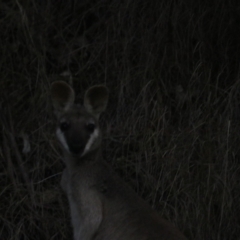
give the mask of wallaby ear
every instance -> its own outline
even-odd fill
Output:
[[[88,111],[93,114],[96,118],[99,118],[100,114],[105,110],[108,102],[109,91],[108,90],[105,86],[101,85],[97,85],[88,89],[85,95],[84,100],[84,106],[86,109]]]
[[[51,88],[51,94],[53,105],[56,111],[61,112],[67,109],[73,104],[75,99],[75,95],[74,91],[66,82],[62,81],[56,81],[52,83]]]

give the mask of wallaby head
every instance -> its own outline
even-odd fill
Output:
[[[53,105],[58,121],[57,129],[56,133],[59,140],[64,150],[69,154],[75,156],[82,157],[95,150],[98,149],[101,143],[101,132],[99,128],[98,120],[100,115],[105,109],[107,105],[108,99],[108,90],[105,86],[101,85],[97,85],[90,88],[86,91],[84,98],[84,102],[83,106],[78,105],[74,104],[75,97],[75,93],[73,89],[66,83],[62,81],[57,81],[52,83],[51,90],[51,94]]]

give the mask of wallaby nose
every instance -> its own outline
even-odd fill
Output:
[[[74,154],[78,154],[82,152],[83,152],[84,148],[84,145],[82,144],[71,144],[69,147],[70,152],[72,152]]]
[[[85,135],[83,130],[82,132],[81,129],[73,128],[73,131],[68,135],[66,137],[70,152],[74,154],[81,154],[84,150],[87,140]],[[82,126],[80,123],[77,125]]]

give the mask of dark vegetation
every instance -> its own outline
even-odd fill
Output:
[[[57,142],[55,138],[54,121],[49,94],[50,83],[56,80],[63,79],[73,85],[77,92],[77,100],[81,102],[84,92],[90,85],[104,83],[111,90],[109,107],[101,120],[104,131],[103,150],[104,157],[129,184],[164,217],[175,224],[191,239],[235,240],[240,238],[240,203],[239,120],[240,116],[239,105],[240,7],[229,1],[199,1],[162,0],[156,1],[120,1],[98,0],[93,1],[1,0],[0,5],[0,118],[1,122],[0,151],[0,238],[4,240],[51,239],[71,239],[70,219],[66,199],[59,186],[60,177],[63,166]]]

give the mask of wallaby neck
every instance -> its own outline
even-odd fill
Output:
[[[83,156],[74,155],[66,151],[64,151],[64,163],[65,163],[67,168],[75,170],[74,169],[77,167],[95,163],[96,162],[102,161],[102,152],[101,147],[98,148],[88,153]]]

